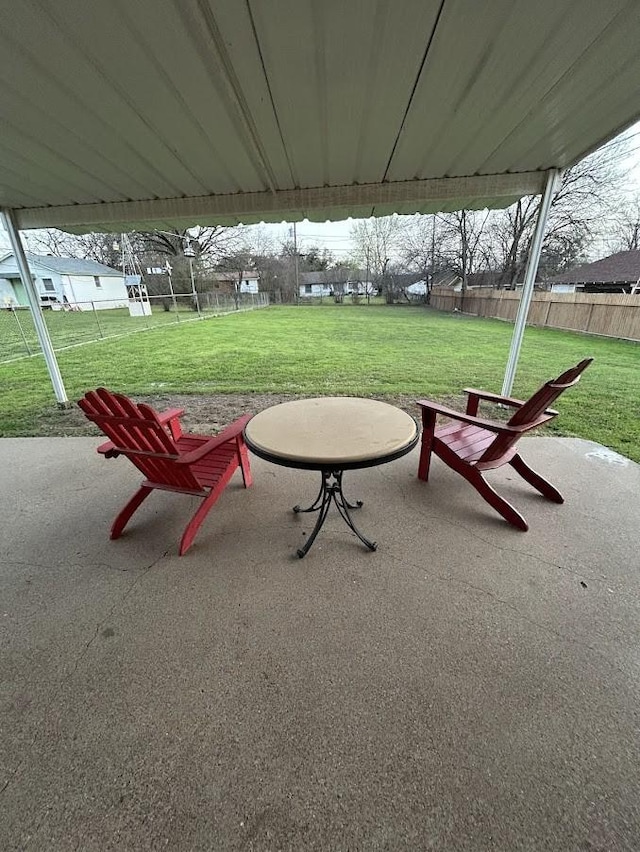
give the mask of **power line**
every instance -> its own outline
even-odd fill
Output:
[[[597,166],[604,166],[617,161],[623,161],[633,156],[634,153],[640,151],[640,145],[633,147],[633,148],[618,152],[610,156],[606,157],[602,160],[597,162]],[[599,150],[600,153],[607,150],[606,146]],[[588,157],[579,162],[583,162],[588,159]],[[592,153],[591,157],[594,157]]]
[[[611,140],[604,145],[600,147],[597,151],[603,151],[616,146],[617,145],[621,145],[635,138],[640,137],[640,129],[628,135],[620,135]]]
[[[298,235],[301,238],[321,239],[325,239],[346,240],[351,239],[350,235],[329,235],[308,233]]]

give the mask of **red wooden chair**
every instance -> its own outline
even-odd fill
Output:
[[[183,434],[179,420],[184,409],[172,409],[160,414],[148,405],[135,403],[126,396],[100,388],[87,393],[78,403],[87,418],[97,425],[111,439],[96,449],[107,458],[125,455],[146,477],[137,491],[118,514],[111,528],[111,538],[116,540],[120,536],[133,513],[154,489],[172,491],[200,497],[203,501],[186,527],[180,543],[179,554],[183,555],[188,550],[202,522],[227,485],[236,469],[240,466],[245,487],[249,487],[252,482],[248,453],[242,432],[251,415],[241,417],[215,437],[193,434]]]
[[[542,386],[529,400],[525,401],[473,389],[464,389],[468,397],[465,414],[428,400],[416,401],[422,410],[423,429],[418,474],[419,479],[428,481],[431,453],[435,452],[443,461],[473,485],[483,498],[510,523],[524,531],[528,530],[528,524],[522,515],[490,486],[483,476],[483,472],[509,464],[531,485],[549,500],[562,504],[564,499],[557,489],[529,467],[517,451],[517,442],[522,435],[554,418],[559,413],[549,407],[563,391],[578,383],[581,374],[594,359],[584,360],[555,379]],[[481,418],[477,416],[480,400],[503,404],[518,409],[506,423]],[[436,415],[442,415],[455,422],[436,428]]]

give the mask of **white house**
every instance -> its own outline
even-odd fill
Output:
[[[238,272],[226,271],[209,273],[209,277],[214,281],[214,288],[230,292],[234,291],[239,278]],[[259,274],[254,271],[245,271],[243,270],[241,274],[239,293],[256,294],[259,292]]]
[[[424,301],[428,291],[427,282],[424,280],[419,280],[403,289],[409,300],[416,301]]]
[[[372,282],[359,280],[357,281],[347,281],[345,284],[345,289],[344,291],[346,295],[350,295],[354,294],[362,296],[376,296],[379,292]]]
[[[257,273],[253,272],[243,272],[244,277],[239,288],[241,293],[252,293],[257,294],[259,291],[259,277]]]
[[[576,292],[579,286],[574,283],[557,283],[553,282],[549,284],[549,289],[551,292],[567,294],[567,293],[571,294]]]
[[[299,296],[302,298],[318,298],[332,295],[333,291],[331,286],[327,279],[327,272],[306,272],[299,275]]]
[[[377,294],[377,290],[372,283],[355,277],[350,279],[349,275],[357,277],[357,273],[352,270],[342,269],[334,269],[324,271],[306,272],[300,274],[299,297],[304,298],[324,297],[338,294],[349,295],[353,294],[373,296]]]
[[[86,310],[128,307],[129,302],[123,272],[91,260],[38,255],[27,253],[27,260],[43,307],[57,310],[66,309]],[[0,256],[0,307],[13,307],[28,306],[28,300],[19,273],[18,266],[13,253],[7,252]]]

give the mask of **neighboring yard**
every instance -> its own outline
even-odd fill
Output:
[[[418,414],[411,400],[423,396],[453,400],[465,385],[500,391],[513,326],[504,322],[444,314],[420,307],[328,305],[324,306],[276,307],[160,329],[118,339],[107,340],[59,352],[59,362],[69,395],[76,400],[87,390],[102,385],[156,402],[191,394],[194,407],[206,404],[213,424],[225,422],[224,414],[234,396],[241,395],[242,408],[256,409],[287,395],[362,395],[389,399]],[[542,383],[589,354],[597,359],[577,387],[561,398],[553,432],[592,439],[640,462],[640,345],[547,329],[527,328],[513,395],[526,396]],[[42,357],[0,365],[0,432],[2,436],[93,433],[78,411],[58,412]]]
[[[198,313],[191,307],[189,298],[180,297],[175,309],[169,297],[153,297],[152,314],[147,316],[130,316],[128,308],[73,312],[45,310],[43,314],[54,349],[59,350],[69,346],[96,341],[110,337],[128,335],[154,327],[191,322],[198,319]],[[18,359],[40,350],[30,311],[25,308],[13,311],[0,310],[0,362]],[[235,311],[235,305],[232,295],[201,294],[202,313],[210,318],[217,314]],[[253,296],[243,294],[240,298],[241,308],[254,306]],[[162,302],[166,304],[168,311],[164,308]]]

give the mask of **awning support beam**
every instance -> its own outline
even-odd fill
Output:
[[[316,187],[271,191],[243,192],[208,196],[79,204],[33,208],[21,208],[15,211],[16,221],[22,230],[53,227],[77,233],[162,229],[169,223],[186,227],[193,225],[230,224],[250,217],[250,221],[266,221],[299,220],[315,209],[337,211],[358,209],[362,215],[379,207],[390,211],[399,208],[405,213],[425,209],[431,212],[459,208],[461,199],[475,207],[506,207],[524,195],[534,195],[542,193],[547,172],[530,172],[426,179],[326,187]]]
[[[42,350],[59,408],[68,408],[70,404],[64,385],[47,327],[42,314],[38,293],[32,278],[13,210],[4,207],[1,211],[3,223],[8,235],[21,278],[29,303],[37,336]]]
[[[548,173],[543,196],[529,253],[521,297],[519,303],[502,389],[502,396],[510,396],[511,394],[528,314],[533,294],[534,286],[550,209],[554,195],[559,187],[561,171],[553,168]]]

